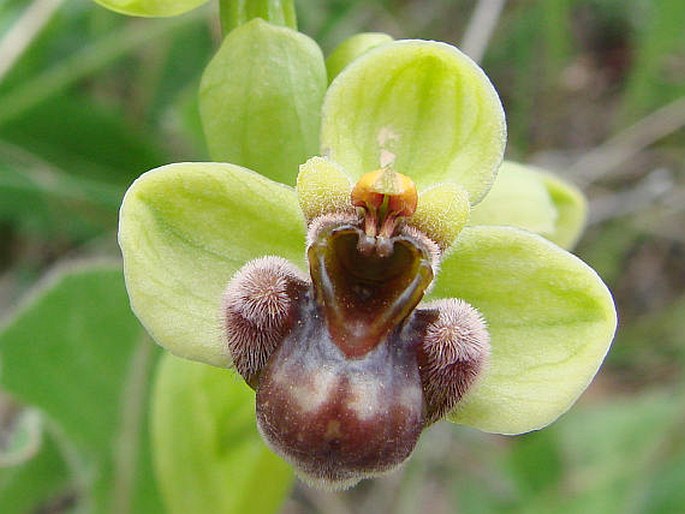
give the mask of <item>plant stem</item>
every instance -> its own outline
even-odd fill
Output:
[[[471,57],[476,63],[480,62],[488,45],[490,39],[495,29],[506,0],[479,0],[476,5],[463,39],[461,46],[462,51]]]
[[[288,27],[297,30],[296,12],[295,11],[294,0],[219,0],[220,14],[221,23],[224,35],[226,35],[235,28],[255,18],[261,18],[273,24]]]

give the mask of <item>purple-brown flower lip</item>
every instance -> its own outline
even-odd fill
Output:
[[[270,256],[248,263],[230,282],[224,297],[224,321],[228,347],[237,370],[256,391],[257,423],[265,441],[307,480],[331,488],[342,488],[397,467],[412,453],[422,429],[451,410],[476,379],[488,354],[488,334],[481,316],[465,302],[443,301],[418,308],[432,281],[440,252],[436,244],[406,221],[416,208],[416,191],[410,179],[387,169],[365,174],[352,191],[351,203],[359,208],[357,215],[349,211],[323,214],[309,223],[308,247],[309,279],[286,260]]]

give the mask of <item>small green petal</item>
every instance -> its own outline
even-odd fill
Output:
[[[221,340],[219,328],[219,306],[224,288],[235,271],[247,261],[267,254],[283,256],[304,267],[304,223],[294,190],[238,166],[215,163],[181,163],[161,167],[143,174],[126,193],[120,213],[119,240],[123,255],[126,283],[133,310],[148,331],[158,343],[179,356],[219,366],[228,366],[230,362]]]
[[[350,194],[352,187],[349,177],[342,169],[330,160],[320,157],[313,157],[301,166],[297,179],[296,188],[300,205],[305,217],[309,221],[316,217],[326,213],[341,212],[352,209]]]
[[[587,219],[587,201],[583,193],[575,186],[549,173],[541,172],[542,181],[546,186],[557,211],[557,217],[554,232],[546,237],[563,248],[570,249],[574,247],[582,235]]]
[[[381,45],[355,60],[332,82],[324,102],[321,139],[322,153],[343,166],[355,178],[388,163],[394,157],[393,169],[412,178],[420,189],[440,182],[453,181],[463,186],[469,194],[472,204],[477,203],[491,186],[502,158],[506,137],[504,114],[496,91],[481,69],[459,50],[447,44],[427,41],[406,40]]]
[[[214,160],[234,163],[254,170],[276,181],[294,185],[299,165],[318,152],[320,112],[327,81],[323,56],[317,44],[309,37],[288,28],[275,26],[257,18],[231,31],[206,69],[202,79],[200,91],[200,110],[210,155]]]
[[[374,32],[372,33],[361,33],[351,36],[336,47],[326,60],[329,82],[333,81],[336,76],[349,64],[363,54],[372,49],[383,44],[393,41],[393,39],[389,34]]]
[[[546,236],[554,233],[557,216],[557,211],[548,191],[543,182],[539,173],[518,164],[505,161],[500,168],[494,185],[482,202],[473,209],[469,225],[495,225],[512,226],[525,229]]]
[[[110,10],[123,14],[135,16],[154,17],[166,17],[179,15],[194,9],[208,1],[206,0],[95,0],[97,3]]]
[[[468,193],[458,184],[445,183],[426,190],[420,193],[416,211],[409,221],[414,226],[420,230],[435,242],[443,250],[449,247],[469,220],[470,208]]]
[[[515,228],[482,226],[464,229],[444,261],[431,298],[461,298],[480,310],[487,322],[491,336],[492,352],[489,367],[476,387],[450,416],[452,421],[492,432],[511,434],[521,433],[544,427],[570,408],[595,375],[611,343],[616,327],[616,314],[611,294],[596,273],[578,258],[539,236]]]

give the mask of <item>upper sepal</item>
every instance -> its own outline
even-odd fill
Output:
[[[506,137],[504,113],[496,91],[481,69],[459,50],[447,44],[428,41],[406,40],[384,44],[366,53],[347,66],[332,83],[325,98],[322,115],[321,152],[340,164],[354,179],[367,172],[389,164],[397,171],[411,177],[419,189],[441,182],[451,181],[460,184],[468,193],[472,204],[477,203],[490,188],[502,158]]]

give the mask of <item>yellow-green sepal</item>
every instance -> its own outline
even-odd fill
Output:
[[[161,167],[143,174],[127,191],[120,211],[119,242],[123,255],[126,284],[133,311],[156,342],[178,356],[224,367],[231,365],[219,328],[221,296],[233,273],[249,260],[266,255],[278,255],[304,267],[304,222],[294,190],[241,167],[223,163],[179,163]]]
[[[572,184],[555,175],[540,170],[539,173],[557,211],[557,216],[553,233],[546,237],[566,249],[573,249],[581,237],[586,225],[588,213],[588,202],[582,191]]]
[[[467,191],[472,204],[478,203],[490,188],[502,159],[506,137],[506,129],[503,109],[496,91],[482,70],[470,59],[456,48],[444,43],[415,40],[405,40],[384,44],[367,52],[348,65],[331,84],[325,98],[322,115],[321,152],[340,164],[355,180],[368,171],[391,164],[396,171],[409,176],[420,190],[440,182],[456,182]]]
[[[612,296],[598,275],[578,258],[551,242],[535,234],[512,227],[480,226],[465,228],[443,261],[430,298],[461,298],[482,312],[490,332],[492,349],[490,361],[480,381],[449,416],[452,421],[490,432],[515,434],[543,428],[569,409],[593,378],[610,346],[616,328],[617,318]]]
[[[560,178],[542,169],[505,160],[501,166],[496,180],[491,190],[481,203],[473,209],[469,225],[498,225],[522,228],[541,235],[567,249],[573,248],[582,233],[587,215],[587,203],[582,193],[576,187]]]

